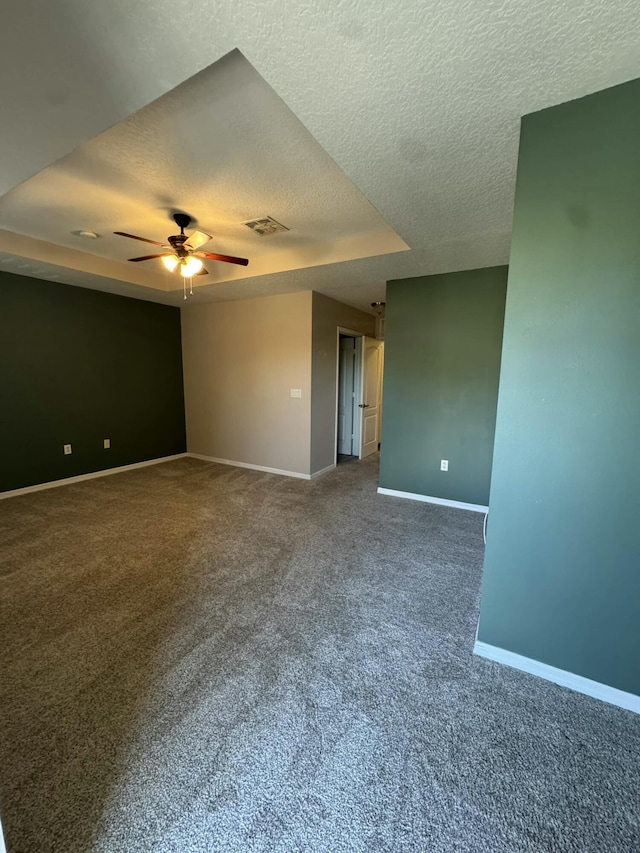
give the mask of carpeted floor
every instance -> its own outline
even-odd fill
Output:
[[[273,853],[337,851],[503,851],[601,853],[639,850],[640,717],[473,656],[482,562],[482,515],[376,495],[376,457],[308,482],[186,459],[1,502],[2,551],[0,808],[10,853],[169,853]]]

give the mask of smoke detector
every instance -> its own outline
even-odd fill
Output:
[[[268,236],[279,233],[287,232],[289,229],[269,216],[246,222],[243,224],[261,236]]]

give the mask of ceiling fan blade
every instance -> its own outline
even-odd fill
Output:
[[[211,240],[211,235],[209,235],[204,232],[196,230],[189,236],[184,245],[189,249],[194,250],[198,249]]]
[[[241,258],[219,254],[201,251],[194,254],[212,260],[226,262],[240,265],[247,266],[249,262],[248,259]]]
[[[173,253],[164,253],[154,254],[145,256],[127,259],[132,262],[136,262],[145,261],[151,259],[159,258],[171,255]]]
[[[116,235],[126,237],[140,241],[148,243],[159,246],[165,246],[163,243],[134,235],[123,232],[112,232]]]

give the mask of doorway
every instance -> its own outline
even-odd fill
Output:
[[[355,428],[357,418],[356,411],[356,396],[358,379],[356,337],[339,333],[338,368],[337,434],[337,464],[353,461],[358,458],[359,448]]]
[[[343,464],[361,459],[379,450],[382,396],[382,368],[383,346],[381,341],[344,329],[338,328],[336,431],[336,464]]]

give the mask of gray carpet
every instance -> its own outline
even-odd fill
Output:
[[[528,851],[639,851],[640,717],[473,656],[482,560],[481,515],[376,495],[376,458],[307,482],[186,459],[5,501],[0,506],[2,549],[0,806],[10,853],[67,853],[315,851]]]

